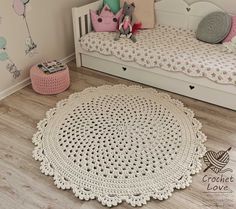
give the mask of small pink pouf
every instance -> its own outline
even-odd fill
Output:
[[[66,69],[55,73],[49,74],[42,72],[36,65],[31,68],[30,73],[31,80],[34,91],[41,94],[48,95],[56,94],[60,93],[64,91],[68,88],[70,84],[70,81],[69,70],[67,66]]]

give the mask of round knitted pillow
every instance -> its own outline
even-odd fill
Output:
[[[196,33],[196,37],[197,39],[208,43],[215,44],[219,43],[224,40],[229,33],[231,29],[232,21],[231,16],[223,12],[214,12],[208,15],[204,18],[203,19],[198,26],[197,32]]]
[[[225,42],[229,42],[233,39],[232,38],[236,36],[236,16],[233,16],[232,19],[232,26],[230,32],[224,41]]]

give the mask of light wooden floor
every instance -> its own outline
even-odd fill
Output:
[[[56,96],[42,96],[34,93],[30,85],[5,99],[0,102],[0,209],[86,209],[105,208],[96,201],[85,202],[75,198],[72,192],[59,190],[54,185],[51,177],[47,177],[39,172],[39,162],[36,162],[32,157],[33,144],[31,142],[32,135],[36,132],[36,125],[39,120],[44,118],[47,110],[55,105],[58,101],[67,97],[72,93],[76,91],[81,91],[87,87],[121,83],[129,85],[134,83],[90,70],[85,70],[81,69],[76,72],[71,71],[71,79],[72,81],[70,89],[63,93]],[[174,94],[170,94],[175,98],[184,102],[186,106],[190,108],[196,113],[196,117],[200,120],[203,125],[203,131],[208,137],[206,144],[208,149],[216,151],[225,150],[230,147],[234,148],[230,151],[230,162],[227,167],[234,169],[234,178],[236,170],[236,112]],[[193,176],[193,182],[189,188],[174,193],[172,197],[165,201],[153,200],[143,207],[145,209],[152,209],[157,208],[164,209],[203,209],[207,208],[216,209],[231,209],[235,208],[236,202],[236,181],[229,185],[234,192],[231,194],[218,194],[206,193],[206,184],[202,184],[202,177],[206,174],[213,176],[219,176],[210,171]],[[132,207],[124,203],[117,207],[117,209],[132,208]],[[69,64],[71,69],[76,69],[74,62]]]

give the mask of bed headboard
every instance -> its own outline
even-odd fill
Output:
[[[86,34],[92,30],[90,15],[90,10],[97,10],[102,7],[103,1],[104,0],[100,0],[86,5],[85,6],[77,7],[72,8],[73,27],[74,31],[75,42],[79,40],[82,36]]]
[[[215,4],[209,2],[203,1],[199,1],[195,2],[190,5],[185,2],[187,1],[181,0],[160,0],[162,1],[157,1],[155,4],[156,18],[156,22],[160,24],[175,26],[180,27],[187,29],[196,30],[199,23],[202,19],[204,17],[208,14],[215,11],[222,11],[224,10]]]
[[[208,2],[200,1],[193,3],[189,5],[183,0],[160,0],[155,3],[156,19],[158,24],[168,25],[180,27],[188,29],[196,30],[198,24],[203,17],[210,13],[214,11],[222,11],[224,10],[215,4]],[[101,0],[79,7],[72,8],[75,43],[77,43],[80,38],[84,35],[92,30],[90,16],[90,10],[97,10],[102,6],[103,0]]]

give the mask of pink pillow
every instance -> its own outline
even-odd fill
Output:
[[[105,5],[102,10],[100,14],[101,15],[97,15],[96,11],[90,11],[91,15],[91,19],[94,31],[99,32],[113,32],[117,30],[118,26],[119,20],[122,14],[122,9],[115,14],[111,11],[108,5]]]
[[[236,36],[236,16],[233,16],[232,19],[232,25],[230,33],[228,35],[223,42],[229,42],[233,39],[232,38]]]
[[[135,5],[135,7],[133,15],[133,22],[140,22],[142,23],[142,27],[143,29],[147,29],[154,28],[155,24],[155,9],[154,0],[120,0],[121,6],[122,8],[124,4],[124,2],[131,3],[129,4],[134,3]]]

